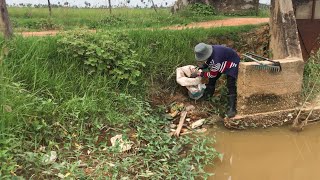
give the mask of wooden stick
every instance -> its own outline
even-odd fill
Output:
[[[315,107],[314,105],[313,107],[309,113],[306,119],[305,120],[301,122],[299,128],[302,130],[304,126],[306,126],[308,124],[310,116],[311,116],[313,111]]]
[[[294,120],[292,126],[293,128],[296,127],[299,121],[298,122],[301,113],[304,107],[313,91],[315,87],[316,83],[315,82],[310,92],[304,102],[298,113],[298,114]]]
[[[176,130],[173,135],[177,136],[178,137],[179,136],[183,125],[187,114],[187,111],[182,111],[181,114],[179,124]]]
[[[308,120],[308,123],[311,123],[315,122],[320,121],[320,118],[316,118],[318,119]]]
[[[309,120],[308,119],[308,124],[306,124],[306,126],[309,125],[315,124],[320,122],[320,117],[319,119]]]

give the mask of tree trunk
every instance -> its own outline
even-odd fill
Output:
[[[111,15],[111,8],[112,10],[111,4],[111,0],[108,0],[109,6],[109,11]]]
[[[48,0],[48,1],[49,15],[51,16],[52,15],[51,6],[50,0]]]
[[[6,0],[0,0],[0,14],[1,12],[0,27],[1,29],[4,33],[5,38],[8,39],[12,37],[13,33],[13,32],[9,19],[6,3]]]

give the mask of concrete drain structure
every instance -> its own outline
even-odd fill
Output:
[[[225,126],[231,128],[236,128],[248,126],[260,126],[265,127],[275,125],[281,125],[285,122],[290,122],[294,117],[294,112],[299,105],[301,96],[303,79],[304,63],[302,55],[296,21],[291,0],[272,0],[271,3],[272,8],[270,22],[270,31],[271,35],[270,48],[273,54],[273,59],[281,63],[282,71],[278,73],[271,72],[266,70],[264,71],[254,68],[255,62],[241,62],[239,68],[239,75],[237,84],[238,88],[238,104],[237,102],[238,115],[233,118],[224,120]],[[312,108],[314,113],[320,113],[320,106]],[[264,61],[265,64],[271,64],[267,61]]]

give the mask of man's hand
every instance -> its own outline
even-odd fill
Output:
[[[196,71],[192,73],[190,77],[191,78],[195,78],[200,76],[200,72]]]
[[[192,72],[190,78],[194,78],[199,77],[202,71],[203,70],[199,70],[195,68],[192,68],[191,71]]]

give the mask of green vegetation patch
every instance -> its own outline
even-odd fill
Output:
[[[98,179],[107,177],[117,179],[124,177],[131,179],[150,178],[158,179],[169,178],[174,179],[202,177],[209,175],[202,170],[206,164],[211,163],[213,158],[219,155],[212,146],[214,140],[203,137],[193,137],[183,136],[178,139],[169,136],[168,121],[152,110],[143,97],[147,93],[144,89],[145,83],[138,87],[130,86],[130,79],[114,80],[108,69],[103,72],[87,73],[90,72],[84,63],[91,57],[98,59],[107,56],[104,60],[111,56],[119,61],[111,61],[116,68],[118,62],[129,60],[139,60],[138,64],[150,65],[150,61],[141,58],[145,56],[139,52],[136,43],[130,47],[130,38],[124,34],[116,34],[103,33],[77,37],[74,33],[64,35],[53,37],[35,37],[27,38],[17,37],[4,44],[2,49],[0,86],[1,90],[0,137],[1,150],[0,155],[1,163],[0,175],[4,178],[10,178],[14,176],[31,177],[41,179],[64,178],[91,178]],[[122,135],[124,141],[133,141],[132,149],[121,153],[119,145],[111,146],[110,139],[117,135]],[[116,48],[113,54],[112,49],[106,53],[100,51],[109,47],[111,43]],[[139,82],[143,81],[148,82],[149,75],[138,76]],[[145,70],[149,67],[139,66],[136,70]],[[122,56],[115,52],[121,52]],[[129,74],[135,74],[131,70]]]
[[[106,112],[98,108],[97,100],[90,97],[73,98],[59,104],[49,99],[40,98],[32,94],[18,84],[7,82],[1,89],[10,101],[6,100],[2,105],[0,142],[1,146],[0,155],[0,174],[2,178],[11,178],[15,176],[30,177],[41,179],[68,178],[86,178],[95,179],[104,178],[117,179],[121,178],[138,179],[144,178],[161,179],[191,178],[200,176],[207,177],[203,169],[205,165],[213,162],[213,158],[219,155],[214,148],[207,146],[214,143],[203,137],[182,137],[178,139],[170,137],[167,129],[160,128],[167,125],[168,121],[149,114],[148,105],[136,99],[124,94],[110,94],[110,99],[105,101],[116,106],[119,105],[128,110],[134,110],[134,114],[128,113],[129,118],[125,118],[126,113],[117,112],[110,107],[101,105]],[[120,134],[124,135],[124,140],[134,142],[130,150],[122,152],[118,145],[112,147],[109,139]],[[104,118],[128,120],[122,124],[112,125]],[[89,113],[91,109],[97,111]]]
[[[305,99],[310,93],[310,95],[309,99],[313,99],[316,96],[320,94],[320,51],[319,51],[315,53],[310,57],[305,65],[304,70],[304,88],[303,86],[304,94]]]
[[[135,84],[137,83],[136,79],[140,76],[141,72],[138,70],[142,67],[146,65],[142,62],[138,61],[136,52],[132,49],[133,41],[126,35],[122,33],[97,33],[95,34],[91,32],[78,30],[67,33],[60,35],[63,37],[58,40],[58,52],[65,55],[73,58],[78,61],[81,61],[85,64],[89,74],[96,72],[101,73],[107,76],[110,76],[112,80],[119,81],[124,80],[129,82],[131,84]]]
[[[11,21],[13,22],[16,31],[33,31],[40,30],[63,29],[74,29],[80,27],[84,28],[107,29],[111,29],[116,30],[116,29],[139,28],[146,28],[151,27],[155,28],[173,25],[185,25],[197,21],[205,21],[225,18],[226,17],[213,15],[206,13],[207,15],[196,14],[188,17],[179,15],[180,14],[175,15],[171,14],[169,8],[158,8],[156,13],[153,9],[119,8],[113,8],[111,15],[108,9],[98,8],[52,8],[52,14],[50,17],[48,8],[44,8],[10,7],[8,9]]]
[[[196,3],[196,4],[188,6],[180,11],[176,14],[172,14],[169,8],[157,8],[157,12],[150,8],[145,8],[141,9],[135,8],[113,8],[111,15],[108,8],[77,8],[55,7],[52,8],[52,14],[50,17],[48,8],[12,7],[8,8],[10,19],[16,31],[31,31],[48,30],[75,29],[79,27],[86,28],[117,30],[118,29],[141,28],[156,28],[177,25],[183,26],[192,22],[196,22],[214,20],[229,18],[232,16],[252,16],[256,14],[251,12],[243,14],[235,14],[225,15],[221,13],[217,13],[213,7],[207,5]],[[260,9],[259,13],[259,17],[269,17],[269,9]]]
[[[212,6],[200,3],[194,3],[196,4],[191,4],[182,9],[183,10],[178,11],[179,15],[187,17],[198,16],[212,16],[217,14],[215,10]]]
[[[169,121],[162,117],[163,109],[152,109],[146,97],[151,93],[156,93],[164,89],[174,90],[177,86],[175,79],[175,69],[180,66],[194,63],[193,47],[199,42],[216,43],[223,43],[235,48],[248,47],[242,40],[241,34],[250,31],[254,26],[245,26],[241,27],[228,27],[212,29],[192,29],[179,31],[167,30],[136,30],[125,32],[119,31],[92,33],[84,31],[75,31],[53,37],[32,37],[26,38],[16,37],[10,42],[2,44],[0,88],[1,92],[0,131],[0,141],[1,177],[8,178],[15,176],[22,176],[26,178],[50,179],[55,178],[82,178],[97,179],[107,177],[117,179],[124,177],[131,179],[147,178],[152,179],[193,179],[197,177],[208,177],[203,169],[206,164],[213,163],[212,159],[220,155],[213,147],[214,138],[186,136],[175,138],[169,136]],[[130,150],[122,152],[120,144],[113,146],[109,140],[117,135],[122,135],[123,142],[133,142]],[[218,88],[217,93],[224,97],[225,85]],[[128,75],[115,77],[114,69]],[[219,96],[213,102],[224,104],[224,99]],[[134,82],[138,85],[133,85],[129,77],[134,77]],[[135,76],[135,72],[140,72],[140,76]],[[124,64],[129,63],[128,70]]]

